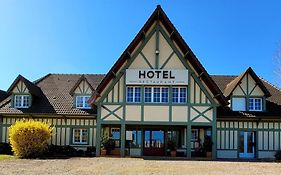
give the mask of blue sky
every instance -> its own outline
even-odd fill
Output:
[[[157,4],[160,4],[172,22],[209,73],[215,74],[238,75],[250,65],[258,75],[277,85],[280,80],[275,72],[276,68],[274,59],[281,37],[281,1],[268,0],[264,1],[254,0],[240,0],[230,1],[216,0],[212,1],[170,0],[157,1],[149,0],[138,1],[104,0],[100,1],[86,0],[81,1],[73,0],[0,0],[0,89],[6,90],[19,73],[33,81],[49,73],[106,73],[126,48],[154,10]]]

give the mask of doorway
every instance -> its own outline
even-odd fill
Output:
[[[164,144],[165,132],[162,130],[145,130],[144,133],[144,149],[143,149],[145,157],[146,156],[164,156],[165,154],[165,148]]]
[[[240,132],[239,137],[239,157],[242,158],[254,158],[255,156],[255,133],[253,132]]]

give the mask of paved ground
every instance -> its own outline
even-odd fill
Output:
[[[194,175],[198,174],[202,175],[206,174],[223,175],[227,174],[232,175],[256,175],[254,174],[263,175],[267,174],[274,175],[281,175],[281,163],[271,163],[249,162],[237,162],[215,161],[176,161],[146,160],[134,158],[70,158],[72,159],[34,160],[22,160],[18,159],[0,160],[0,175],[7,175],[15,174],[26,175],[48,175],[52,174],[67,175],[72,175],[113,174],[137,174],[141,175],[148,174],[164,174],[168,175],[177,174],[181,175],[186,174]]]

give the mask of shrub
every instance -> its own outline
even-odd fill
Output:
[[[9,137],[12,148],[12,150],[16,156],[20,157],[21,158],[35,158],[41,156],[43,152],[47,149],[48,145],[47,143],[51,136],[53,129],[49,124],[40,122],[39,121],[29,120],[21,120],[19,121],[18,121],[9,128]]]
[[[0,143],[0,154],[5,154],[10,155],[14,154],[12,152],[12,149],[9,143]]]
[[[275,160],[280,162],[281,160],[281,150],[277,150],[279,151],[276,151],[275,155],[273,156],[275,156]]]

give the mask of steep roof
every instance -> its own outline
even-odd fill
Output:
[[[266,98],[266,111],[262,112],[245,112],[233,111],[228,107],[219,107],[218,110],[218,118],[231,118],[235,117],[246,118],[254,118],[252,119],[259,118],[280,118],[281,120],[281,90],[277,87],[271,84],[268,81],[258,78],[272,96]],[[215,81],[219,88],[223,91],[227,88],[227,85],[240,78],[242,78],[240,76],[236,76],[218,75],[212,75],[211,78]]]
[[[39,97],[41,96],[41,92],[40,88],[33,83],[31,82],[27,79],[21,75],[18,75],[18,76],[14,81],[7,91],[7,92],[9,95],[13,92],[12,91],[18,83],[18,82],[22,81],[25,85],[31,94],[35,96]]]
[[[239,84],[242,80],[247,74],[250,74],[255,81],[259,86],[264,93],[266,97],[269,97],[270,95],[270,93],[264,85],[262,81],[258,77],[251,67],[250,66],[247,70],[234,79],[228,84],[227,85],[224,90],[224,95],[225,97],[229,97],[231,94]]]
[[[70,94],[73,95],[74,93],[74,92],[78,86],[79,86],[82,81],[86,81],[89,85],[89,86],[93,92],[94,90],[93,86],[95,86],[95,83],[91,82],[93,83],[91,83],[88,81],[84,74],[82,75],[81,76],[72,88],[71,87]],[[95,81],[93,82],[95,82],[96,79],[91,79]]]
[[[11,106],[11,96],[8,97],[0,103],[0,113],[11,114],[50,114],[73,115],[90,115],[96,113],[95,109],[88,109],[86,110],[73,108],[73,104],[74,98],[70,95],[70,91],[78,81],[81,78],[82,74],[49,74],[44,77],[40,79],[35,81],[35,85],[42,91],[41,95],[37,98],[33,99],[33,103],[31,107],[27,109],[16,109]],[[94,89],[97,86],[104,77],[104,74],[85,74],[84,76]]]
[[[194,67],[195,71],[200,75],[200,77],[205,83],[211,91],[216,99],[223,105],[225,105],[228,103],[227,100],[204,68],[189,47],[183,39],[177,30],[171,22],[165,13],[159,4],[152,14],[144,25],[136,36],[109,71],[96,90],[97,93],[93,95],[91,99],[90,98],[91,103],[94,103],[96,98],[104,89],[107,85],[115,76],[116,72],[118,72],[121,67],[128,58],[129,60],[131,54],[142,40],[145,36],[145,34],[151,27],[155,21],[160,20],[163,25],[169,33],[171,38],[175,41],[184,55],[185,59],[189,60],[190,64]]]
[[[7,92],[0,90],[0,102],[6,98],[8,94],[7,93]]]

